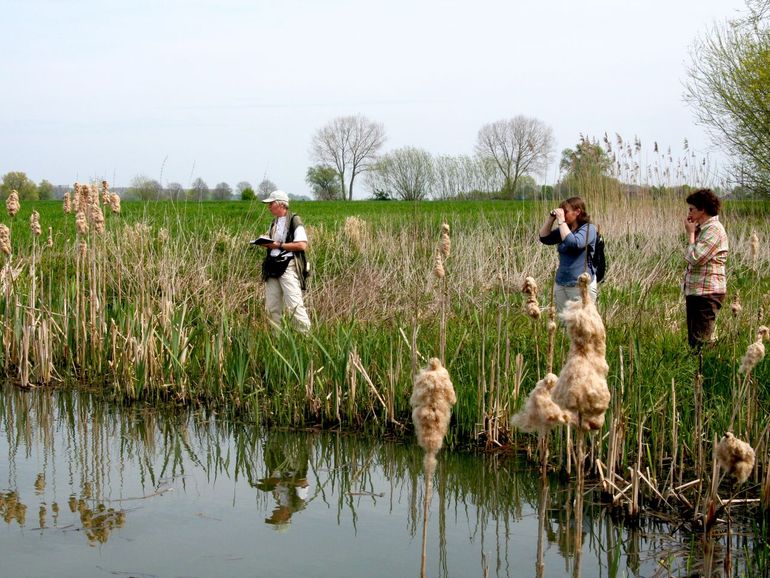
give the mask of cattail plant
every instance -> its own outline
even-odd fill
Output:
[[[116,193],[112,192],[110,195],[109,203],[112,214],[120,214],[121,210],[121,203],[120,196]]]
[[[72,205],[70,192],[68,191],[64,193],[63,200],[63,212],[66,214],[70,214],[72,210]]]
[[[765,356],[765,347],[763,341],[770,338],[770,329],[765,326],[760,326],[757,332],[755,341],[749,345],[738,370],[742,374],[748,375],[753,369]]]
[[[423,540],[421,576],[425,577],[426,556],[427,519],[432,489],[432,479],[436,465],[436,455],[441,448],[451,419],[451,408],[457,401],[453,385],[449,375],[439,359],[431,358],[428,365],[414,377],[413,391],[409,402],[413,409],[412,416],[418,443],[425,451],[423,462],[425,479],[425,494],[423,528]]]
[[[756,267],[759,253],[760,244],[758,236],[756,232],[753,230],[750,239],[750,246],[752,267],[756,271]]]
[[[449,258],[451,250],[450,227],[448,223],[444,223],[441,225],[440,248],[440,253],[444,259]]]
[[[747,480],[753,469],[755,462],[755,452],[749,444],[735,437],[732,432],[727,432],[720,441],[717,448],[716,456],[720,467],[727,475],[732,475],[737,484],[742,484]]]
[[[559,377],[549,372],[543,379],[539,381],[530,393],[522,409],[511,418],[511,423],[522,431],[544,435],[548,433],[555,426],[568,423],[571,415],[553,401],[551,393]]]
[[[19,198],[17,190],[12,190],[6,200],[6,205],[7,211],[10,217],[14,218],[18,212],[20,208]]]
[[[109,186],[108,181],[102,179],[101,186],[102,186],[101,201],[102,204],[107,205],[110,203],[110,198],[111,194],[109,190]]]
[[[552,394],[554,401],[571,414],[571,421],[580,429],[587,431],[601,428],[604,422],[604,416],[611,398],[606,379],[609,368],[605,359],[606,347],[606,336],[603,322],[594,304],[588,295],[588,284],[590,279],[587,273],[582,273],[578,279],[582,299],[569,302],[562,314],[571,343],[566,361]]]
[[[527,315],[533,319],[539,319],[541,313],[537,298],[538,287],[534,278],[530,276],[526,277],[521,291],[526,294],[527,298],[525,307]]]

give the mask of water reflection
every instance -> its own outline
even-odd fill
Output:
[[[277,503],[271,514],[265,521],[279,529],[283,529],[290,523],[292,515],[304,509],[308,498],[310,485],[307,479],[309,452],[306,439],[298,439],[299,443],[291,443],[292,440],[283,440],[278,437],[270,437],[265,441],[263,452],[265,467],[267,476],[259,480],[255,485],[261,491],[271,493]]]
[[[0,392],[0,547],[4,575],[93,576],[95,567],[115,575],[405,576],[419,574],[425,485],[422,475],[422,451],[415,446],[328,432],[260,432],[250,424],[220,419],[204,412],[159,412],[144,408],[126,410],[97,402],[83,393],[6,390]],[[439,458],[427,531],[427,576],[654,576],[685,575],[713,553],[663,524],[647,523],[634,531],[615,524],[588,491],[547,479],[510,457],[444,453]],[[733,574],[746,575],[749,561],[736,559],[737,552],[750,550],[746,538],[741,546],[734,546]],[[332,556],[333,566],[318,564]]]

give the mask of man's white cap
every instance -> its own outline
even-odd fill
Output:
[[[282,201],[288,203],[289,199],[288,194],[281,190],[276,190],[271,192],[269,196],[262,201],[265,203],[270,203],[276,201]]]

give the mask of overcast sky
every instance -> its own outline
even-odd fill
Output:
[[[631,139],[638,134],[646,151],[654,140],[678,153],[685,137],[699,153],[719,157],[682,98],[690,45],[714,23],[736,16],[745,6],[741,0],[133,0],[0,0],[0,175],[15,169],[59,185],[102,177],[124,187],[138,174],[188,187],[199,176],[212,188],[222,180],[234,186],[244,179],[256,187],[265,175],[288,193],[309,194],[303,177],[312,161],[309,151],[312,134],[336,116],[361,114],[384,125],[387,136],[384,151],[409,145],[437,154],[471,154],[481,125],[520,114],[538,118],[553,128],[557,152],[576,144],[580,133],[599,138],[606,132]],[[367,196],[360,182],[356,197]]]

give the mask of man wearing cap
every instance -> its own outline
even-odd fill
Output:
[[[268,204],[268,208],[274,217],[267,236],[274,241],[264,246],[268,249],[263,265],[263,278],[266,283],[266,309],[270,320],[276,328],[280,327],[282,313],[284,309],[288,311],[295,327],[304,334],[309,331],[311,323],[304,305],[302,293],[304,282],[304,267],[299,267],[305,263],[304,252],[307,246],[307,237],[305,229],[299,216],[289,212],[289,196],[283,191],[275,189],[263,202]]]

